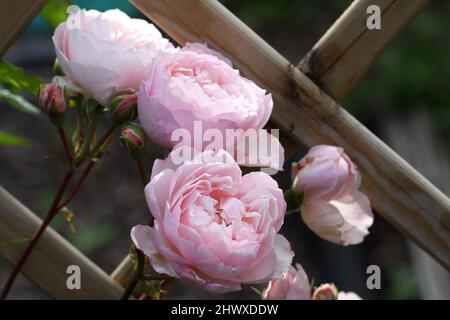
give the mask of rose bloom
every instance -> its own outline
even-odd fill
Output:
[[[243,283],[263,283],[280,276],[287,271],[293,257],[293,253],[287,240],[278,233],[283,223],[286,206],[282,191],[271,177],[262,172],[254,172],[243,176],[238,165],[228,153],[222,150],[216,153],[210,150],[199,154],[191,161],[176,166],[170,155],[166,160],[156,160],[153,167],[151,181],[145,188],[146,199],[154,220],[154,227],[139,225],[132,228],[131,235],[134,244],[148,257],[155,271],[175,277],[187,279],[212,292],[221,293],[240,290]],[[202,160],[209,159],[208,163]]]
[[[253,134],[245,134],[246,130],[255,129],[266,139],[268,146],[276,146],[269,157],[265,158],[259,154],[254,162],[249,159],[249,154],[257,154],[249,150],[245,155],[244,159],[238,164],[252,166],[267,166],[280,170],[284,160],[284,151],[277,138],[260,129],[264,127],[268,121],[273,107],[272,96],[251,81],[241,76],[238,70],[233,69],[230,62],[219,53],[214,51],[199,43],[188,44],[178,52],[161,52],[156,56],[150,76],[142,83],[138,103],[138,114],[139,120],[151,140],[163,147],[172,148],[181,141],[172,141],[172,133],[179,128],[186,129],[194,138],[194,124],[200,122],[203,132],[209,129],[219,129],[222,136],[222,141],[212,141],[219,144],[219,148],[213,149],[225,149],[233,155],[239,142]],[[234,129],[236,134],[235,139],[226,139],[226,129]],[[200,146],[203,150],[211,141],[200,141]],[[191,147],[195,147],[193,143],[188,143]]]
[[[56,28],[53,38],[56,53],[60,66],[69,80],[83,89],[87,95],[92,97],[104,106],[108,106],[112,97],[122,89],[131,88],[137,90],[140,83],[150,71],[152,59],[158,50],[173,50],[173,47],[152,24],[140,19],[132,19],[118,9],[107,11],[103,13],[93,10],[87,10],[82,9],[70,15],[67,20]]]
[[[356,166],[345,153],[343,148],[324,145],[320,145],[312,148],[298,163],[294,163],[292,168],[293,190],[299,193],[304,192],[304,200],[301,209],[302,218],[311,230],[324,239],[342,245],[357,244],[362,242],[373,222],[373,216],[369,200],[366,195],[359,191],[361,178]]]
[[[309,281],[307,276],[304,270],[300,264],[296,264],[296,268],[291,266],[286,274],[284,274],[282,278],[273,280],[269,283],[268,287],[264,290],[262,296],[263,300],[311,300],[311,289]]]

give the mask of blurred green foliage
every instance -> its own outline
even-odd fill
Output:
[[[420,292],[418,284],[416,279],[416,275],[411,265],[399,264],[392,268],[389,272],[389,287],[385,289],[386,299],[420,299]]]
[[[88,253],[102,248],[110,244],[113,240],[117,238],[118,231],[116,227],[117,226],[105,224],[102,224],[91,227],[84,227],[76,233],[69,236],[69,241],[76,247],[83,252]]]
[[[26,91],[36,96],[39,92],[40,88],[43,84],[43,79],[38,76],[33,76],[25,74],[22,68],[17,67],[2,60],[0,60],[0,83],[4,84],[10,89],[17,90],[21,89]]]
[[[29,145],[27,140],[23,138],[4,131],[0,130],[0,146],[17,147],[21,147]]]
[[[438,2],[432,4],[421,13],[401,36],[384,53],[370,74],[362,80],[344,102],[345,106],[349,107],[351,111],[363,112],[379,117],[389,111],[401,113],[410,111],[415,108],[426,108],[432,115],[440,130],[446,134],[450,134],[450,36],[448,32],[450,19],[450,2]]]
[[[50,28],[55,29],[60,23],[65,21],[67,17],[67,7],[73,3],[69,0],[50,0],[44,7],[41,11],[40,14],[46,23],[48,24]]]

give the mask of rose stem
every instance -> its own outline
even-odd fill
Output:
[[[5,300],[17,276],[34,248],[47,227],[58,212],[72,200],[81,187],[93,166],[96,163],[92,160],[86,168],[77,184],[66,200],[60,206],[59,203],[71,179],[75,172],[71,168],[67,173],[56,195],[44,221],[32,238],[10,275],[4,287],[0,296],[0,300]],[[101,157],[103,151],[107,146],[114,131],[114,126],[104,135],[95,148],[93,154],[94,154],[100,150],[98,157]]]
[[[96,161],[91,160],[88,165],[83,172],[79,180],[74,188],[67,198],[63,202],[58,208],[58,211],[64,207],[74,198],[81,188],[85,180],[89,174],[96,162]],[[115,128],[114,126],[108,130],[100,140],[94,149],[92,154],[94,158],[98,151],[97,159],[101,157],[105,149],[108,145],[111,137],[114,132]]]
[[[66,174],[60,186],[49,210],[44,220],[36,232],[20,257],[8,279],[2,291],[0,296],[0,300],[5,300],[18,274],[21,270],[27,259],[32,251],[36,245],[47,227],[53,218],[58,212],[57,208],[58,204],[66,189],[74,173],[74,171],[70,169]]]
[[[58,130],[59,134],[61,138],[64,149],[65,154],[68,161],[69,166],[72,166],[73,159],[68,142],[67,138],[66,133],[63,127],[59,127]]]
[[[137,161],[137,165],[139,170],[139,172],[144,188],[147,185],[148,181],[142,161]]]

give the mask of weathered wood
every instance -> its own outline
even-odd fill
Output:
[[[386,137],[386,141],[401,155],[411,164],[445,192],[448,196],[450,193],[450,159],[443,141],[436,135],[430,118],[426,111],[413,111],[411,114],[394,117],[390,117],[380,124],[381,131]],[[450,299],[450,272],[446,270],[434,260],[425,252],[410,242],[411,253],[415,268],[418,282],[422,294],[422,298],[427,299]]]
[[[386,47],[413,19],[430,0],[412,0],[408,1],[398,0],[358,0],[353,2],[341,16],[327,31],[304,58],[300,62],[298,66],[307,76],[332,97],[337,101],[341,101],[351,89],[375,62]],[[368,5],[378,5],[381,10],[381,29],[369,30],[366,25],[366,21],[369,16],[366,12]]]
[[[95,264],[51,228],[47,229],[22,270],[25,275],[52,296],[61,299],[119,299],[122,293],[123,289]],[[6,257],[11,262],[15,264],[23,250],[23,245],[11,244],[11,240],[30,238],[43,221],[0,186],[0,254]],[[81,270],[81,290],[68,290],[66,283],[68,275],[66,271],[69,265],[78,265]]]
[[[20,34],[24,30],[48,0],[2,0],[0,3],[0,57],[2,56]]]
[[[276,104],[271,118],[279,128],[286,133],[298,144],[302,143],[308,147],[324,143],[342,146],[358,165],[363,176],[363,188],[369,195],[375,209],[393,225],[434,257],[447,268],[450,268],[450,201],[447,197],[340,106],[300,71],[272,48],[236,17],[218,2],[209,0],[184,2],[173,0],[154,1],[150,0],[131,0],[132,3],[180,44],[190,41],[205,42],[231,59],[244,75],[252,79],[272,93]]]

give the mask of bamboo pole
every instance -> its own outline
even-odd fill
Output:
[[[434,186],[316,85],[217,1],[207,0],[191,2],[182,2],[174,0],[153,1],[149,0],[132,0],[134,5],[180,44],[190,41],[206,42],[213,48],[219,50],[232,60],[244,75],[252,79],[273,94],[275,106],[272,116],[273,122],[295,142],[309,147],[324,143],[342,146],[359,167],[363,177],[363,188],[369,195],[374,208],[395,227],[420,246],[448,269],[450,268],[450,200]]]
[[[55,231],[51,228],[47,228],[42,238],[29,258],[22,271],[29,278],[52,296],[61,299],[119,299],[123,289],[95,264]],[[0,186],[0,254],[6,257],[12,263],[16,263],[24,247],[11,242],[18,239],[30,238],[43,221]],[[69,265],[78,265],[81,272],[81,289],[69,290],[66,283],[70,274],[66,273]]]
[[[31,1],[27,0],[2,0],[0,3],[0,57],[2,56],[37,14],[47,1],[48,0],[35,0]]]
[[[380,55],[402,30],[406,28],[421,10],[430,0],[411,0],[407,1],[395,0],[358,0],[353,2],[341,16],[328,30],[301,61],[298,66],[307,76],[332,97],[337,101],[341,101],[358,81],[376,61]],[[381,29],[369,30],[366,25],[366,21],[369,16],[366,11],[369,5],[378,5],[381,10]]]

